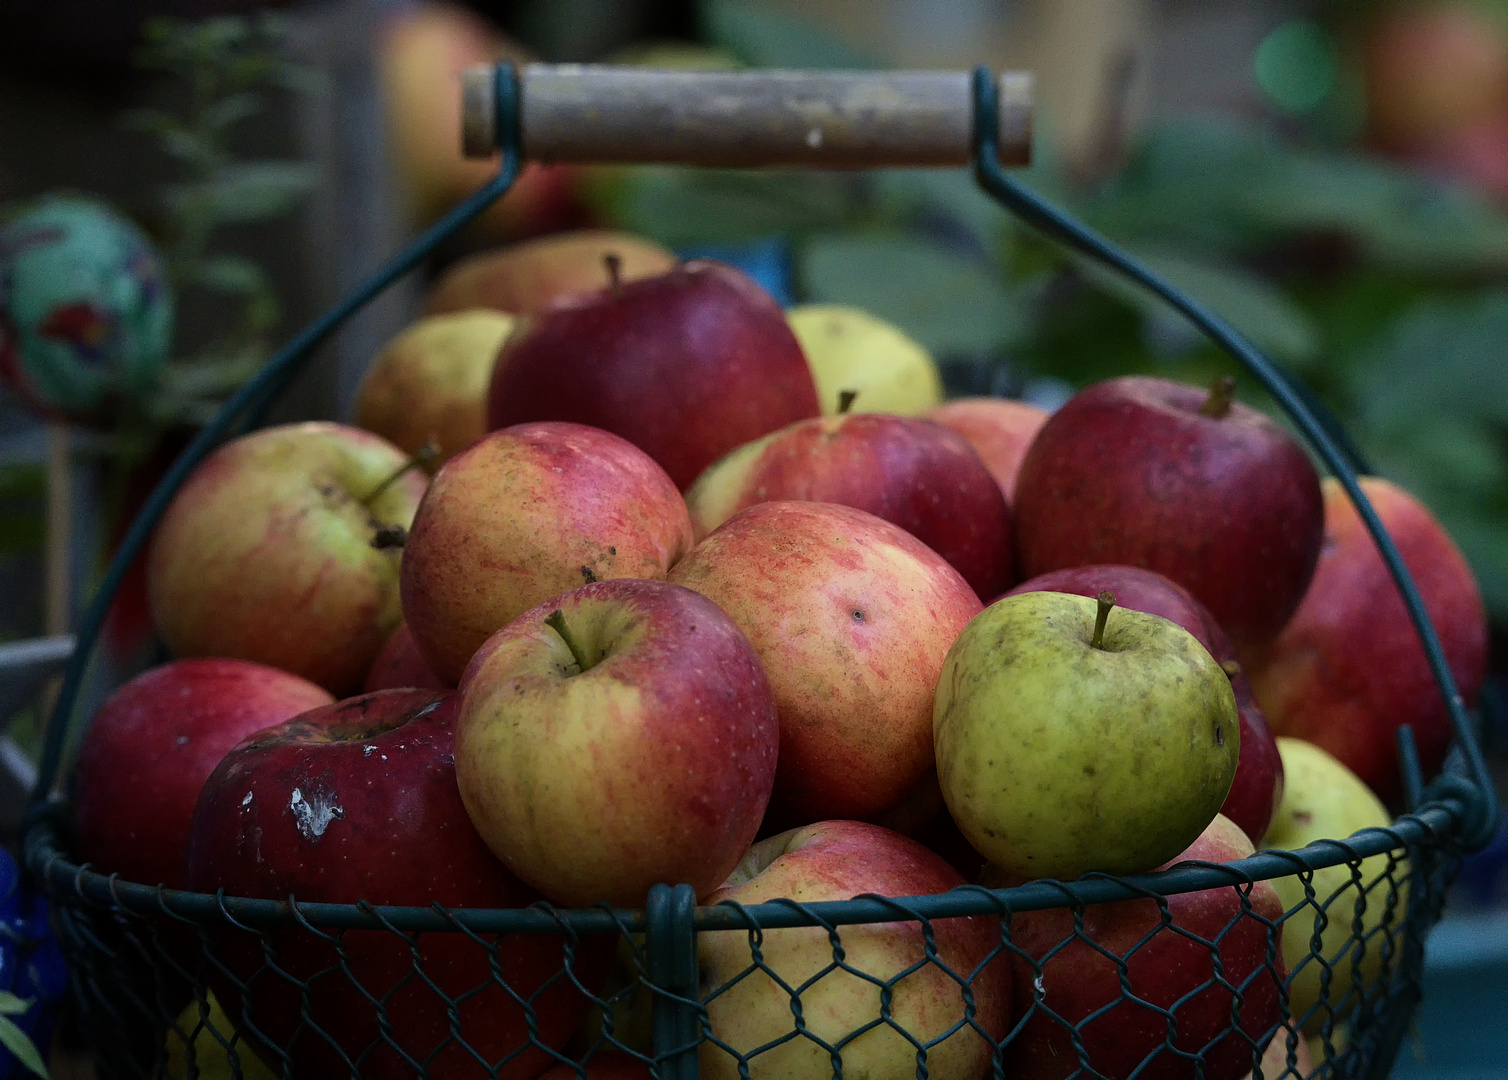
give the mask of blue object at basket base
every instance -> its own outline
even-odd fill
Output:
[[[22,882],[16,862],[7,850],[0,849],[0,989],[31,1003],[26,1012],[8,1017],[28,1036],[46,1061],[61,1002],[68,985],[67,966],[58,940],[50,924],[48,908],[41,895]],[[9,1051],[0,1046],[0,1080],[31,1075]]]
[[[783,307],[788,307],[795,303],[790,248],[786,241],[776,238],[735,244],[701,245],[680,249],[677,253],[681,259],[712,259],[732,265],[751,277]]]

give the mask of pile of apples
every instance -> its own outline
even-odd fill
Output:
[[[83,859],[128,879],[227,895],[375,905],[641,907],[655,882],[690,883],[702,904],[933,894],[965,886],[1232,860],[1388,822],[1401,796],[1394,731],[1410,723],[1427,772],[1440,768],[1452,731],[1394,584],[1345,496],[1273,421],[1233,400],[1228,380],[1211,389],[1126,377],[1085,388],[1052,416],[1013,401],[945,402],[931,357],[877,315],[832,306],[784,310],[732,267],[681,262],[644,239],[613,233],[564,234],[472,258],[436,283],[427,313],[375,359],[357,405],[357,425],[306,423],[263,430],[225,444],[191,475],[157,528],[149,551],[149,593],[156,627],[176,659],[123,685],[95,718],[78,757],[77,844]],[[704,1076],[829,1077],[839,1043],[845,1071],[872,1078],[914,1076],[923,1042],[928,1076],[974,1080],[990,1071],[996,1043],[1009,1076],[1064,1078],[1080,1065],[1069,1027],[1101,1075],[1233,1079],[1351,1006],[1382,969],[1374,931],[1403,917],[1374,891],[1360,904],[1350,867],[1312,880],[1320,904],[1337,894],[1312,958],[1314,910],[1297,878],[1098,906],[841,928],[843,966],[825,929],[700,934]],[[268,932],[278,970],[253,936],[221,929],[209,985],[257,1053],[302,1075],[552,1077],[602,1026],[617,941],[510,935]],[[1403,553],[1469,701],[1483,681],[1487,621],[1466,563],[1426,510],[1377,478],[1363,484]],[[583,1066],[587,1077],[648,1075],[642,1061],[601,1054]],[[1385,855],[1362,866],[1361,889],[1389,868]]]

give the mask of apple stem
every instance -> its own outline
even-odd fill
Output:
[[[571,653],[581,673],[587,671],[591,666],[579,644],[566,625],[565,618],[562,610],[556,608],[544,621],[562,639]]]
[[[613,252],[604,253],[603,259],[609,279],[610,288],[615,290],[621,285],[621,256]]]
[[[1201,415],[1218,419],[1223,418],[1229,413],[1237,380],[1230,376],[1221,376],[1214,384],[1208,397],[1198,410]]]
[[[837,411],[840,416],[848,413],[858,395],[858,390],[847,389],[840,391],[838,398],[838,406]]]
[[[370,508],[371,504],[399,479],[417,466],[427,466],[438,456],[440,449],[437,437],[432,435],[415,454],[382,480],[365,496],[359,500],[361,506]]]
[[[1116,602],[1116,598],[1114,594],[1108,591],[1102,591],[1097,598],[1098,605],[1095,625],[1091,641],[1091,647],[1097,649],[1103,649],[1104,633],[1109,613]]]

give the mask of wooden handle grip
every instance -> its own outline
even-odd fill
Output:
[[[663,71],[609,66],[531,64],[520,69],[520,123],[524,158],[546,162],[607,163],[674,163],[735,167],[782,165],[844,168],[965,165],[972,159],[972,77],[965,72]],[[999,158],[1003,165],[1024,165],[1030,160],[1034,86],[1030,74],[1012,72],[999,75]],[[494,68],[484,65],[463,73],[463,150],[468,157],[486,157],[496,152]]]

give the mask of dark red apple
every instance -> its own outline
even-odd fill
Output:
[[[460,908],[518,908],[539,899],[492,856],[464,813],[452,765],[456,694],[411,688],[363,695],[309,712],[241,744],[221,762],[204,786],[194,817],[188,864],[189,888],[241,896],[322,902]],[[540,1042],[559,1049],[584,1017],[590,1002],[564,978],[542,989],[565,965],[564,939],[554,934],[501,937],[495,951],[461,933],[428,933],[415,941],[388,931],[349,930],[335,939],[294,928],[263,931],[282,975],[266,970],[262,939],[227,929],[214,933],[215,956],[233,978],[210,979],[229,1016],[242,1016],[242,985],[250,985],[244,1006],[261,1040],[289,1055],[294,1073],[312,1076],[344,1075],[340,1054],[362,1058],[361,1075],[369,1080],[416,1076],[399,1054],[429,1063],[429,1076],[478,1077],[493,1075],[452,1040],[453,1031],[489,1061],[497,1061],[530,1042],[525,1012],[494,978],[494,965],[513,993],[532,1000]],[[588,987],[605,975],[614,941],[578,944],[574,970]],[[550,1063],[545,1051],[533,1047],[511,1059],[498,1076],[533,1078]],[[381,1002],[389,1029],[383,1038],[373,997]],[[306,1003],[298,983],[319,977]],[[457,1002],[454,1019],[443,995]]]
[[[1322,537],[1323,509],[1318,477],[1306,454],[1280,427],[1259,412],[1230,400],[1230,385],[1224,380],[1213,392],[1157,378],[1127,377],[1097,383],[1079,392],[1047,421],[1028,452],[1017,480],[1015,511],[1017,555],[1024,578],[1085,564],[1125,564],[1157,571],[1185,587],[1208,608],[1233,641],[1239,656],[1248,657],[1276,635],[1297,607],[1313,573]]]
[[[1012,571],[1010,514],[1001,488],[969,442],[952,429],[930,420],[877,413],[848,414],[800,421],[735,450],[708,468],[687,492],[686,499],[698,537],[705,536],[740,511],[759,503],[788,500],[836,503],[867,511],[909,532],[948,561],[981,597],[994,597],[1010,583]]]
[[[1005,1075],[1022,1080],[1061,1080],[1077,1073],[1082,1063],[1070,1040],[1069,1025],[1078,1025],[1088,1066],[1110,1080],[1125,1080],[1134,1073],[1145,1080],[1238,1080],[1250,1072],[1259,1053],[1253,1049],[1283,1018],[1279,981],[1283,976],[1277,923],[1285,911],[1271,883],[1262,880],[1243,898],[1244,889],[1230,886],[1168,896],[1166,920],[1156,900],[1148,898],[1089,906],[1079,915],[1067,907],[1017,913],[1010,921],[1011,941],[1032,960],[1013,954],[1015,1020],[1024,1024],[1004,1052]],[[1254,854],[1245,833],[1219,815],[1175,861],[1231,862]],[[1176,1055],[1167,1048],[1171,1026],[1160,1009],[1171,1011],[1176,1021],[1175,1047],[1202,1060],[1202,1074],[1193,1058]],[[1228,986],[1241,991],[1238,1006]],[[989,880],[997,886],[1016,882]]]
[[[117,689],[102,706],[82,739],[75,776],[76,830],[80,857],[104,873],[117,873],[127,881],[183,888],[185,857],[195,803],[204,784],[222,757],[244,738],[334,700],[326,690],[298,676],[254,662],[219,658],[172,661],[137,676]]]
[[[595,295],[569,300],[525,320],[499,353],[489,396],[489,424],[494,429],[529,421],[564,420],[601,428],[626,438],[654,458],[682,490],[722,454],[795,420],[819,415],[818,397],[808,363],[778,304],[752,280],[732,267],[710,261],[691,261],[659,276],[618,283]]]
[[[573,1064],[559,1064],[542,1075],[538,1080],[581,1080],[584,1074],[585,1080],[652,1080],[648,1064],[640,1059],[627,1053],[610,1051],[597,1054],[581,1069]]]
[[[448,689],[454,687],[441,680],[421,654],[405,621],[400,621],[381,648],[366,677],[362,692],[367,693],[385,689],[411,688],[424,689]]]
[[[1187,590],[1159,574],[1130,566],[1083,566],[1040,575],[1015,587],[1006,595],[1034,591],[1054,591],[1092,597],[1109,590],[1120,607],[1153,614],[1172,621],[1191,633],[1227,671],[1238,706],[1240,729],[1240,754],[1236,777],[1220,811],[1242,829],[1255,845],[1262,841],[1282,794],[1284,777],[1276,742],[1226,634],[1208,611]]]

